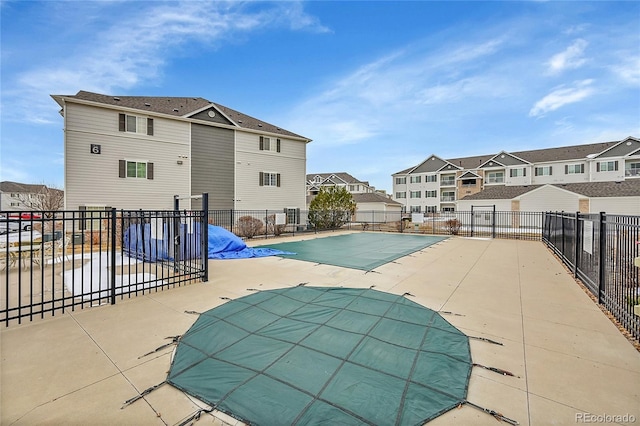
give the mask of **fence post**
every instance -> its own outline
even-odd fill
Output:
[[[574,262],[573,273],[575,279],[578,275],[578,263],[579,255],[580,251],[579,251],[580,231],[580,212],[575,212],[575,222],[574,227],[575,225],[574,248]]]
[[[599,247],[598,282],[598,303],[602,305],[602,294],[604,290],[605,275],[606,249],[606,212],[599,212],[599,225],[600,229],[599,236]]]
[[[565,220],[565,214],[563,210],[561,213],[561,239],[562,237],[561,244],[561,254],[564,262],[565,260],[566,262],[565,247],[565,223],[564,218]]]
[[[474,237],[474,207],[472,204],[471,209],[471,215],[470,222],[471,232],[470,236],[473,237]]]
[[[116,239],[116,228],[117,224],[116,215],[116,209],[115,207],[111,209],[110,227],[111,231],[111,238],[110,269],[110,277],[111,303],[113,306],[116,302]]]
[[[496,228],[495,224],[496,214],[496,210],[495,203],[492,208],[492,238],[495,239],[496,237]]]
[[[202,193],[202,210],[203,220],[201,226],[202,233],[201,250],[201,256],[203,264],[203,272],[202,281],[207,283],[208,279],[208,229],[209,207],[208,193]]]
[[[230,209],[229,211],[230,213],[229,218],[230,216],[230,232],[233,233],[234,215],[234,209]]]

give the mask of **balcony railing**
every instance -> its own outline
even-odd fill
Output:
[[[440,186],[455,186],[455,179],[448,179],[446,180],[441,180]]]
[[[442,196],[441,199],[442,202],[448,202],[455,201],[455,196]]]
[[[640,176],[640,169],[625,169],[625,177]]]

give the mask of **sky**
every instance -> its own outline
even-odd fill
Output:
[[[82,90],[112,95],[202,97],[312,139],[307,146],[307,173],[345,172],[380,189],[391,191],[393,173],[417,165],[433,153],[443,159],[620,140],[630,136],[640,137],[640,2],[632,1],[486,1],[348,1],[211,2],[205,1],[0,1],[1,47],[0,104],[0,180],[64,187],[63,119],[51,94],[73,95]]]

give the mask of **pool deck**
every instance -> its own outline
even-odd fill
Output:
[[[221,297],[235,298],[252,293],[246,289],[270,289],[306,283],[313,286],[371,287],[397,294],[410,293],[413,300],[435,310],[451,312],[442,316],[468,335],[500,341],[503,346],[471,339],[471,352],[474,362],[510,371],[519,377],[503,376],[477,367],[473,369],[468,392],[468,401],[499,412],[522,425],[561,425],[586,423],[613,424],[640,424],[640,354],[542,243],[531,241],[452,238],[368,272],[275,257],[238,260],[210,260],[210,281],[122,300],[116,304],[69,312],[0,330],[0,425],[178,425],[202,405],[167,384],[123,409],[123,402],[166,379],[172,352],[171,347],[143,358],[138,357],[166,343],[165,337],[183,334],[198,317],[185,311],[204,311],[226,302]],[[469,406],[459,407],[431,421],[428,425],[502,425],[491,416]],[[216,412],[203,415],[195,425],[242,425],[229,416]],[[311,237],[281,238],[283,242]],[[265,240],[256,240],[255,245],[264,244]]]

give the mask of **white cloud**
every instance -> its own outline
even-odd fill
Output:
[[[548,62],[548,72],[551,74],[557,74],[565,70],[578,68],[585,64],[586,60],[583,56],[585,50],[589,43],[582,39],[576,39],[573,44],[563,51],[553,56]]]
[[[479,69],[477,64],[497,53],[504,44],[503,38],[491,39],[475,42],[451,42],[436,50],[423,51],[413,46],[403,47],[361,66],[345,76],[339,77],[320,93],[301,102],[294,110],[287,126],[311,137],[325,146],[348,145],[393,133],[393,128],[415,120],[428,121],[431,108],[463,102],[468,97],[492,98],[501,97],[512,91],[504,89],[509,83],[504,81],[503,71],[495,74],[492,67]]]
[[[237,41],[238,37],[258,29],[286,27],[296,31],[329,32],[328,28],[321,25],[317,19],[305,13],[301,4],[297,2],[264,3],[184,1],[173,3],[140,2],[141,7],[132,8],[126,15],[118,14],[117,20],[103,28],[99,27],[84,40],[79,50],[67,56],[28,70],[17,76],[15,86],[3,95],[3,103],[11,102],[13,115],[21,120],[26,115],[23,111],[37,109],[51,112],[51,100],[49,94],[74,94],[78,89],[107,93],[117,90],[128,90],[143,82],[154,81],[160,77],[170,49],[196,43],[215,49],[219,44],[231,40]],[[120,7],[116,3],[103,3],[104,7]],[[91,8],[101,4],[91,2]],[[73,26],[69,26],[68,32],[74,32]]]
[[[621,63],[611,67],[615,74],[616,74],[625,82],[632,85],[640,86],[640,56],[628,58]]]
[[[556,110],[565,105],[581,101],[590,96],[594,93],[594,89],[591,86],[594,80],[586,79],[575,83],[573,87],[567,87],[561,86],[550,93],[537,102],[529,112],[529,116],[534,117],[544,116],[548,112]]]

